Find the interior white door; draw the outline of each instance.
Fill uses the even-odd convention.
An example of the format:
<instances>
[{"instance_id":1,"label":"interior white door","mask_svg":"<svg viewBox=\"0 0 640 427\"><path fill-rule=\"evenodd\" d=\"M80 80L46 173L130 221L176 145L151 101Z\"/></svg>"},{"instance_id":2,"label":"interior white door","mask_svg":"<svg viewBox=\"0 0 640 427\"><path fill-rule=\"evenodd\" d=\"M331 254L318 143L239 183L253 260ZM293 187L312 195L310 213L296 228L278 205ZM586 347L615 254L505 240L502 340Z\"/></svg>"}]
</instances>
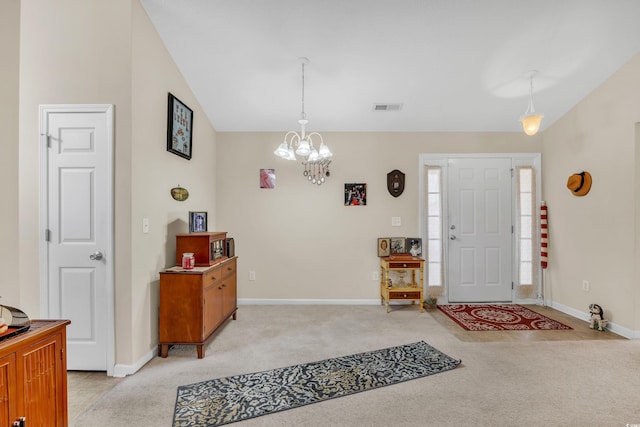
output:
<instances>
[{"instance_id":1,"label":"interior white door","mask_svg":"<svg viewBox=\"0 0 640 427\"><path fill-rule=\"evenodd\" d=\"M46 148L46 214L47 240L45 253L47 257L46 292L46 309L50 318L70 319L71 323L67 330L67 366L69 370L86 370L109 371L113 344L110 340L112 329L108 322L113 313L112 252L111 172L112 128L112 106L65 107L43 106L41 110L41 130Z\"/></svg>"},{"instance_id":2,"label":"interior white door","mask_svg":"<svg viewBox=\"0 0 640 427\"><path fill-rule=\"evenodd\" d=\"M449 257L448 276L449 302L512 302L512 191L511 160L504 158L450 158L448 162L448 253Z\"/></svg>"}]
</instances>

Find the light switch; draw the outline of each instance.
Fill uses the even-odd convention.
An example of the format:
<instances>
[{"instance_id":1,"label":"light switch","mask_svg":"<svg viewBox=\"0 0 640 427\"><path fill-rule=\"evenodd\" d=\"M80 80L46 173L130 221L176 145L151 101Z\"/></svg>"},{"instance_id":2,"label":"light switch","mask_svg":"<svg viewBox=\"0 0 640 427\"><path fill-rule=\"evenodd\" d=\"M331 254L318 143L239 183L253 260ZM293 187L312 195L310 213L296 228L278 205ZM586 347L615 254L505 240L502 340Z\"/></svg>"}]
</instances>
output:
<instances>
[{"instance_id":1,"label":"light switch","mask_svg":"<svg viewBox=\"0 0 640 427\"><path fill-rule=\"evenodd\" d=\"M401 226L401 217L392 217L391 220L391 225L394 226Z\"/></svg>"},{"instance_id":2,"label":"light switch","mask_svg":"<svg viewBox=\"0 0 640 427\"><path fill-rule=\"evenodd\" d=\"M142 229L143 233L149 233L149 219L147 218L143 218L142 223Z\"/></svg>"}]
</instances>

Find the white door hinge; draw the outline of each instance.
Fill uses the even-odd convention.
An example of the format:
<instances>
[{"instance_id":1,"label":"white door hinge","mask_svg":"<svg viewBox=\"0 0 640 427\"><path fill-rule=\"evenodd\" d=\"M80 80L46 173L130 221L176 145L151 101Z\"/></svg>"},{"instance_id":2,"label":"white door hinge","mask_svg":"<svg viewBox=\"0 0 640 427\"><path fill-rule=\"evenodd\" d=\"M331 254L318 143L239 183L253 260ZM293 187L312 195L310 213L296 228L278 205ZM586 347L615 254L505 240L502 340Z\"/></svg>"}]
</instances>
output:
<instances>
[{"instance_id":1,"label":"white door hinge","mask_svg":"<svg viewBox=\"0 0 640 427\"><path fill-rule=\"evenodd\" d=\"M41 134L41 136L45 137L45 143L47 148L51 148L51 144L50 139L51 135L49 134Z\"/></svg>"}]
</instances>

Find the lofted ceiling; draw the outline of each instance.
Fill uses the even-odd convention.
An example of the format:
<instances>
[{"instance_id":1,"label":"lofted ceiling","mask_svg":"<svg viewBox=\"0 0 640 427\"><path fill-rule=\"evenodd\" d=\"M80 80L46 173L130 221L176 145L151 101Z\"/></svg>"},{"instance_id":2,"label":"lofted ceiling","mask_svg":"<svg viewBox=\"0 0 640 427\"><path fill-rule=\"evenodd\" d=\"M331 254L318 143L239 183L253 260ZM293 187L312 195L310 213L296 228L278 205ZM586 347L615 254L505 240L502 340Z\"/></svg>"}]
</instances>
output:
<instances>
[{"instance_id":1,"label":"lofted ceiling","mask_svg":"<svg viewBox=\"0 0 640 427\"><path fill-rule=\"evenodd\" d=\"M544 114L542 129L546 129L640 51L640 0L370 0L140 0L166 46L217 131L281 131L299 128L302 89L300 56L311 60L305 68L305 110L309 121L308 130L325 131L471 131L520 132L519 119L529 103L530 74L535 70L533 97L536 112ZM374 111L374 104L400 104L400 110Z\"/></svg>"}]
</instances>

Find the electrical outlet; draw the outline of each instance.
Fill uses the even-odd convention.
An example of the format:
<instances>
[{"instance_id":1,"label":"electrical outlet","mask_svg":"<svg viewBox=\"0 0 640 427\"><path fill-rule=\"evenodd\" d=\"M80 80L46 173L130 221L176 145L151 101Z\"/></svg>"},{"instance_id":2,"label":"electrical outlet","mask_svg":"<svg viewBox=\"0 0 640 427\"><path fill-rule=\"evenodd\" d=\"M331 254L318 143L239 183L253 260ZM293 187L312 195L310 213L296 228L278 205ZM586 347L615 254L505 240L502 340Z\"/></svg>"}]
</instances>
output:
<instances>
[{"instance_id":1,"label":"electrical outlet","mask_svg":"<svg viewBox=\"0 0 640 427\"><path fill-rule=\"evenodd\" d=\"M401 217L392 217L391 220L391 225L394 226L401 226Z\"/></svg>"},{"instance_id":2,"label":"electrical outlet","mask_svg":"<svg viewBox=\"0 0 640 427\"><path fill-rule=\"evenodd\" d=\"M590 284L589 281L585 280L583 280L582 283L582 289L584 292L588 292L590 288Z\"/></svg>"},{"instance_id":3,"label":"electrical outlet","mask_svg":"<svg viewBox=\"0 0 640 427\"><path fill-rule=\"evenodd\" d=\"M249 271L249 279L250 281L254 281L256 280L255 271Z\"/></svg>"},{"instance_id":4,"label":"electrical outlet","mask_svg":"<svg viewBox=\"0 0 640 427\"><path fill-rule=\"evenodd\" d=\"M379 273L378 271L374 271L372 274L372 280L377 281L379 280Z\"/></svg>"}]
</instances>

